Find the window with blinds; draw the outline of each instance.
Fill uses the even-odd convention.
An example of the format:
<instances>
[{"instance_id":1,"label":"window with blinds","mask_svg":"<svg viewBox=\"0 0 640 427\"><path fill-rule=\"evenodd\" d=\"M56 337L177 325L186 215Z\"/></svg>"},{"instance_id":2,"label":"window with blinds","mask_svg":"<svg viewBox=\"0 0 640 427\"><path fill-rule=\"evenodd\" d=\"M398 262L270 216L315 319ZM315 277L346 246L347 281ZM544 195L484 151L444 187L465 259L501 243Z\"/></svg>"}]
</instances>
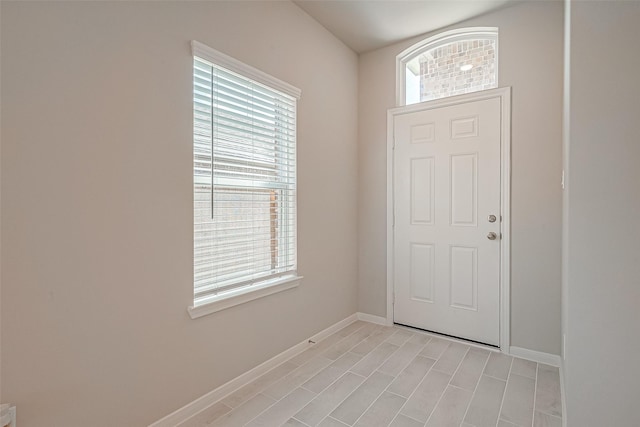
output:
<instances>
[{"instance_id":1,"label":"window with blinds","mask_svg":"<svg viewBox=\"0 0 640 427\"><path fill-rule=\"evenodd\" d=\"M299 91L285 83L200 44L194 44L193 92L194 110L194 307L254 288L277 283L296 275L296 104Z\"/></svg>"}]
</instances>

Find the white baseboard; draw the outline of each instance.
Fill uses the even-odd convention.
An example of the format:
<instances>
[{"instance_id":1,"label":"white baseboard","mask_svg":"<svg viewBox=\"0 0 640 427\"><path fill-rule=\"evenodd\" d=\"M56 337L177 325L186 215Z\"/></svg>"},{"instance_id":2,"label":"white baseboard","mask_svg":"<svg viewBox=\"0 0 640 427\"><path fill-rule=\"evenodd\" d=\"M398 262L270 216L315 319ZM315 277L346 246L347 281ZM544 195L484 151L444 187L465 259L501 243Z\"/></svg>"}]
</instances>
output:
<instances>
[{"instance_id":1,"label":"white baseboard","mask_svg":"<svg viewBox=\"0 0 640 427\"><path fill-rule=\"evenodd\" d=\"M391 326L385 317L378 316L360 312L358 312L357 314L356 312L357 318L358 320L365 321L371 323L387 326Z\"/></svg>"},{"instance_id":2,"label":"white baseboard","mask_svg":"<svg viewBox=\"0 0 640 427\"><path fill-rule=\"evenodd\" d=\"M174 427L194 416L225 397L296 355L314 345L309 342L310 341L317 343L359 319L359 312L340 321L307 339L299 343L219 387L195 400L163 418L153 423L148 427Z\"/></svg>"},{"instance_id":3,"label":"white baseboard","mask_svg":"<svg viewBox=\"0 0 640 427\"><path fill-rule=\"evenodd\" d=\"M561 395L562 419L562 426L567 427L567 418L568 420L567 412L566 401L565 378L565 359L562 357L560 357L560 364L559 368L560 380Z\"/></svg>"},{"instance_id":4,"label":"white baseboard","mask_svg":"<svg viewBox=\"0 0 640 427\"><path fill-rule=\"evenodd\" d=\"M546 353L519 347L511 346L510 349L510 355L524 359L557 367L560 367L561 363L561 357L558 355Z\"/></svg>"}]
</instances>

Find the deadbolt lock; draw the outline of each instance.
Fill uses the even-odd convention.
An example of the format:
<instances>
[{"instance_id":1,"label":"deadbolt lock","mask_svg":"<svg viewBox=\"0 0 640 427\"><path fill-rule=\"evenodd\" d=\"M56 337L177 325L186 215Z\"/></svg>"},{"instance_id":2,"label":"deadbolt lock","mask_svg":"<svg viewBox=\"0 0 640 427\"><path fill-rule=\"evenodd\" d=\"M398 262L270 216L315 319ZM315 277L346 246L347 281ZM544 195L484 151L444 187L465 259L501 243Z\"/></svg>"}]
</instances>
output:
<instances>
[{"instance_id":1,"label":"deadbolt lock","mask_svg":"<svg viewBox=\"0 0 640 427\"><path fill-rule=\"evenodd\" d=\"M493 223L497 220L497 217L494 215L489 215L488 218L488 222Z\"/></svg>"}]
</instances>

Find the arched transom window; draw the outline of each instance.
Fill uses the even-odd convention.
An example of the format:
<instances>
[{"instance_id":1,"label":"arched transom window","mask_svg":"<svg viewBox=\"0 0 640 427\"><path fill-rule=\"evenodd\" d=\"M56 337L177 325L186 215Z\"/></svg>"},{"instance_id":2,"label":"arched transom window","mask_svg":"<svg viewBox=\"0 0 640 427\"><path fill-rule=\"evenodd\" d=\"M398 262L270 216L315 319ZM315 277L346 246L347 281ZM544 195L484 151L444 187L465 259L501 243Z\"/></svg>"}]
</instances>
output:
<instances>
[{"instance_id":1,"label":"arched transom window","mask_svg":"<svg viewBox=\"0 0 640 427\"><path fill-rule=\"evenodd\" d=\"M397 97L398 105L406 105L498 87L498 28L468 28L445 32L417 43L397 56Z\"/></svg>"}]
</instances>

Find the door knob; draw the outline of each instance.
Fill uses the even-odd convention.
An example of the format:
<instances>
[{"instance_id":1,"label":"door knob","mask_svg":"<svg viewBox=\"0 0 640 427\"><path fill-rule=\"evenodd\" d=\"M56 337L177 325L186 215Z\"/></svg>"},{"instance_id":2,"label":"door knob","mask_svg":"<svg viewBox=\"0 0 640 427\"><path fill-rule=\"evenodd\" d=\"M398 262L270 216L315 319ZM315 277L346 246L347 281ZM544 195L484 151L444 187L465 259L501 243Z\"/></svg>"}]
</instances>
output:
<instances>
[{"instance_id":1,"label":"door knob","mask_svg":"<svg viewBox=\"0 0 640 427\"><path fill-rule=\"evenodd\" d=\"M497 236L498 235L494 232L490 232L487 236L488 239L491 240L496 240Z\"/></svg>"}]
</instances>

